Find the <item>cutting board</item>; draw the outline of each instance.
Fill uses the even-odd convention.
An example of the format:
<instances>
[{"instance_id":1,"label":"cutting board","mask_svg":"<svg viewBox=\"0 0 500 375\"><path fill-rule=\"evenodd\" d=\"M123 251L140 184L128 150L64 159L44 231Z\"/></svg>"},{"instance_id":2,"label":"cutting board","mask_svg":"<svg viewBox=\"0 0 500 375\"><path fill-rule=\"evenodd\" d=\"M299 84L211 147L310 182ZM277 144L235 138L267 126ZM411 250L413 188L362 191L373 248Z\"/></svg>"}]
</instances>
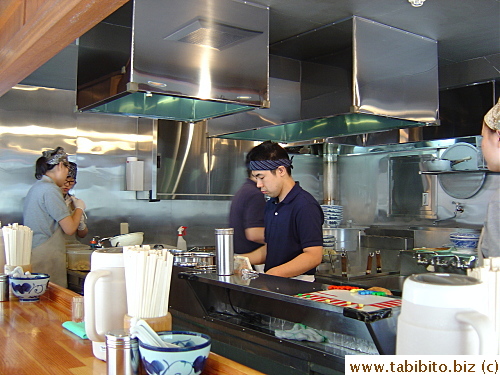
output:
<instances>
[{"instance_id":1,"label":"cutting board","mask_svg":"<svg viewBox=\"0 0 500 375\"><path fill-rule=\"evenodd\" d=\"M369 312L387 308L389 308L401 306L401 299L374 295L361 295L356 292L352 292L348 290L329 290L307 293L296 295L296 297L337 306L351 308Z\"/></svg>"}]
</instances>

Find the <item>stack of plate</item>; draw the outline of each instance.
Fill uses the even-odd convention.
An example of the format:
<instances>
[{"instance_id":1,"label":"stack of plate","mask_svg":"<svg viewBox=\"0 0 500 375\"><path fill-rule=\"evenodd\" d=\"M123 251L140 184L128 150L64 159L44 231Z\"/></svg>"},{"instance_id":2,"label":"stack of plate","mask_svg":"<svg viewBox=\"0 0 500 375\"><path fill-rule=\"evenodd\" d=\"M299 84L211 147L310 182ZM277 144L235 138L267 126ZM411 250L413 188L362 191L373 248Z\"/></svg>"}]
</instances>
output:
<instances>
[{"instance_id":1,"label":"stack of plate","mask_svg":"<svg viewBox=\"0 0 500 375\"><path fill-rule=\"evenodd\" d=\"M341 223L343 216L343 207L338 205L321 205L321 207L324 213L324 222L325 226L332 228L338 228Z\"/></svg>"}]
</instances>

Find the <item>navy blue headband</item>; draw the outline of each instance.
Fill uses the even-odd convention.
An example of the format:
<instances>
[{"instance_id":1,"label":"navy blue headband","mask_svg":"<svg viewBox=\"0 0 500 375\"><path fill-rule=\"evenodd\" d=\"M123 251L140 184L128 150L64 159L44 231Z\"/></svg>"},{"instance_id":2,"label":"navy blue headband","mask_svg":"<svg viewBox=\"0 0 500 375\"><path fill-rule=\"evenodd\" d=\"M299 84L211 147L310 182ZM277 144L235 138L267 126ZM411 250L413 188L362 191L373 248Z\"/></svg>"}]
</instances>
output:
<instances>
[{"instance_id":1,"label":"navy blue headband","mask_svg":"<svg viewBox=\"0 0 500 375\"><path fill-rule=\"evenodd\" d=\"M250 161L249 165L249 169L252 170L274 170L281 166L288 167L292 167L292 160L288 159L279 159L277 160L270 160L254 161Z\"/></svg>"}]
</instances>

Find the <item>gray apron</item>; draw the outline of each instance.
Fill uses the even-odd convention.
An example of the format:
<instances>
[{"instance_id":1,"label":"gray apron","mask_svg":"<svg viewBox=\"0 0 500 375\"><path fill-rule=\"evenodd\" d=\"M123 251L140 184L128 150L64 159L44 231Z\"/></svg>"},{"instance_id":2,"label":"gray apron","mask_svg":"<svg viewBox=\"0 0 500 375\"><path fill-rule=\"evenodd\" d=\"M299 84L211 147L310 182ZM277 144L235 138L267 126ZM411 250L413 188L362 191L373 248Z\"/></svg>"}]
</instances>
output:
<instances>
[{"instance_id":1,"label":"gray apron","mask_svg":"<svg viewBox=\"0 0 500 375\"><path fill-rule=\"evenodd\" d=\"M59 225L54 234L46 241L42 244L32 249L31 258L32 271L39 273L46 273L50 275L50 281L58 285L67 288L66 253L65 240L62 229Z\"/></svg>"}]
</instances>

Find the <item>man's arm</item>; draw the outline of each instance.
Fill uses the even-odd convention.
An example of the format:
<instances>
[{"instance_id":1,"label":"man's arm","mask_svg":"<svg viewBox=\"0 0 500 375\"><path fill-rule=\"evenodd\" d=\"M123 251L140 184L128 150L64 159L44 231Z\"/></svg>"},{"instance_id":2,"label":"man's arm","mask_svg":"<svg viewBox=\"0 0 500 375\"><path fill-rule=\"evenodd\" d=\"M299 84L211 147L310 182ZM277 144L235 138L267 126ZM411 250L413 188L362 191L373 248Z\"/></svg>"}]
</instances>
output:
<instances>
[{"instance_id":1,"label":"man's arm","mask_svg":"<svg viewBox=\"0 0 500 375\"><path fill-rule=\"evenodd\" d=\"M279 266L270 269L265 273L268 274L283 277L294 277L300 275L309 270L315 267L320 264L322 260L323 250L323 246L311 246L303 249L303 253L299 255L290 261Z\"/></svg>"},{"instance_id":2,"label":"man's arm","mask_svg":"<svg viewBox=\"0 0 500 375\"><path fill-rule=\"evenodd\" d=\"M245 235L247 240L263 244L265 243L264 238L264 227L252 227L250 228L246 228L245 231Z\"/></svg>"},{"instance_id":3,"label":"man's arm","mask_svg":"<svg viewBox=\"0 0 500 375\"><path fill-rule=\"evenodd\" d=\"M249 253L241 254L240 255L247 257L252 265L264 264L265 262L266 257L267 253L267 247L268 246L264 245Z\"/></svg>"}]
</instances>

